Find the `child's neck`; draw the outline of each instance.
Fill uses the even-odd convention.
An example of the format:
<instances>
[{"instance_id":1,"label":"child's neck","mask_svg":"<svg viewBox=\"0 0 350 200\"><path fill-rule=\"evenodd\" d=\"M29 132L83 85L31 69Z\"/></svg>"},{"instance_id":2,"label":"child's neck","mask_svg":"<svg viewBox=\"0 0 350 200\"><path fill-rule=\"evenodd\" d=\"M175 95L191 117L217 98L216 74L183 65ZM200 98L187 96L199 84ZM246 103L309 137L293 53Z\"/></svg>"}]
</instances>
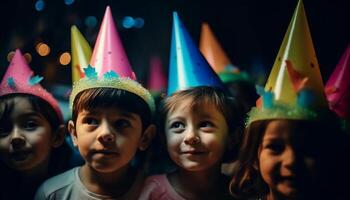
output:
<instances>
[{"instance_id":1,"label":"child's neck","mask_svg":"<svg viewBox=\"0 0 350 200\"><path fill-rule=\"evenodd\" d=\"M176 191L178 193L186 199L201 199L204 197L208 198L209 196L214 195L220 186L222 181L222 175L219 168L210 169L210 170L194 172L192 171L188 171L181 169L173 173L168 175L168 179Z\"/></svg>"},{"instance_id":2,"label":"child's neck","mask_svg":"<svg viewBox=\"0 0 350 200\"><path fill-rule=\"evenodd\" d=\"M98 172L89 166L85 165L81 167L80 174L80 178L85 187L90 191L94 193L102 195L106 195L116 197L122 196L129 191L130 187L131 188L136 176L136 173L131 173L132 169L127 165L115 172L107 173L102 173Z\"/></svg>"}]
</instances>

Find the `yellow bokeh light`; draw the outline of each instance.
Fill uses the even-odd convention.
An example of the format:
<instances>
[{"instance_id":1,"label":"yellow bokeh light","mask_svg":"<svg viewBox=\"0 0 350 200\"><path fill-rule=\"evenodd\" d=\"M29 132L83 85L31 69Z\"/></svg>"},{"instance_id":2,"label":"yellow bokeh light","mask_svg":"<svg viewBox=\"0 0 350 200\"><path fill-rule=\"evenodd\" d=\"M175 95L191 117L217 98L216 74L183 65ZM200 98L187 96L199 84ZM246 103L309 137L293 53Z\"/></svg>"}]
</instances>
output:
<instances>
[{"instance_id":1,"label":"yellow bokeh light","mask_svg":"<svg viewBox=\"0 0 350 200\"><path fill-rule=\"evenodd\" d=\"M16 52L12 51L8 53L7 58L8 62L12 62L11 61L15 53Z\"/></svg>"},{"instance_id":2,"label":"yellow bokeh light","mask_svg":"<svg viewBox=\"0 0 350 200\"><path fill-rule=\"evenodd\" d=\"M36 45L36 49L39 55L42 56L47 56L50 52L50 48L47 44L43 43L40 43Z\"/></svg>"},{"instance_id":3,"label":"yellow bokeh light","mask_svg":"<svg viewBox=\"0 0 350 200\"><path fill-rule=\"evenodd\" d=\"M60 64L64 65L68 65L70 62L71 61L71 57L69 53L67 52L63 52L65 53L62 53L59 59Z\"/></svg>"},{"instance_id":4,"label":"yellow bokeh light","mask_svg":"<svg viewBox=\"0 0 350 200\"><path fill-rule=\"evenodd\" d=\"M25 53L24 56L28 64L29 63L32 61L32 57L30 53Z\"/></svg>"}]
</instances>

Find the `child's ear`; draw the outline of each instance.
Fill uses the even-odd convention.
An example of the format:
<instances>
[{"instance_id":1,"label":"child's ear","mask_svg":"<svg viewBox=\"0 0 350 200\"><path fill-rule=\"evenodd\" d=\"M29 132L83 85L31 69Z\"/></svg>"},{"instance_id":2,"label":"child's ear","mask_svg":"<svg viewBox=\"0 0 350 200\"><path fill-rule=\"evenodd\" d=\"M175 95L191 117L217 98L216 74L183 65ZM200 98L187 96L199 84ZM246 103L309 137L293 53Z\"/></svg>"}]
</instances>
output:
<instances>
[{"instance_id":1,"label":"child's ear","mask_svg":"<svg viewBox=\"0 0 350 200\"><path fill-rule=\"evenodd\" d=\"M72 140L75 147L77 146L77 139L76 128L73 121L71 120L69 120L68 125L68 131L70 134Z\"/></svg>"},{"instance_id":2,"label":"child's ear","mask_svg":"<svg viewBox=\"0 0 350 200\"><path fill-rule=\"evenodd\" d=\"M56 148L62 145L64 141L65 137L65 125L61 124L57 129L54 134L52 142L52 147L55 148Z\"/></svg>"},{"instance_id":3,"label":"child's ear","mask_svg":"<svg viewBox=\"0 0 350 200\"><path fill-rule=\"evenodd\" d=\"M139 149L143 151L147 149L150 144L156 133L156 126L153 124L151 124L151 125L147 127L145 131L143 133L140 139L139 144Z\"/></svg>"}]
</instances>

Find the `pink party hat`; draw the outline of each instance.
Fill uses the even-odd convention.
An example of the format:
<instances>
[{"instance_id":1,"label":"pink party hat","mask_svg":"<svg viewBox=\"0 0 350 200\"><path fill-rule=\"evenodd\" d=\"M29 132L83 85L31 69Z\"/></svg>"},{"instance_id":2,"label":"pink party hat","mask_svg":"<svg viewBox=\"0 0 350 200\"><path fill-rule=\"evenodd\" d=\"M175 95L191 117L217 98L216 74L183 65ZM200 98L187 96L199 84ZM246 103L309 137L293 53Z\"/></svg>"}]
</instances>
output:
<instances>
[{"instance_id":1,"label":"pink party hat","mask_svg":"<svg viewBox=\"0 0 350 200\"><path fill-rule=\"evenodd\" d=\"M134 80L136 80L135 74L132 69L124 49L115 25L111 11L109 6L107 6L103 20L100 29L93 52L90 62L90 65L95 68L97 72L99 77L108 72L112 70L117 73L121 77L128 77Z\"/></svg>"},{"instance_id":2,"label":"pink party hat","mask_svg":"<svg viewBox=\"0 0 350 200\"><path fill-rule=\"evenodd\" d=\"M153 92L162 92L166 90L167 86L167 81L163 71L161 60L159 57L155 56L156 57L152 57L150 61L150 68L148 84L148 89Z\"/></svg>"},{"instance_id":3,"label":"pink party hat","mask_svg":"<svg viewBox=\"0 0 350 200\"><path fill-rule=\"evenodd\" d=\"M21 52L17 49L3 78L1 82L0 89L0 96L11 94L30 94L39 97L49 103L53 108L56 112L59 118L63 121L62 114L57 102L50 93L45 90L39 83L43 78L38 76L33 76L34 74L32 70L31 70Z\"/></svg>"},{"instance_id":4,"label":"pink party hat","mask_svg":"<svg viewBox=\"0 0 350 200\"><path fill-rule=\"evenodd\" d=\"M350 117L350 43L341 58L334 71L331 75L325 87L327 98L329 102L330 109L337 113L339 117L346 118Z\"/></svg>"}]
</instances>

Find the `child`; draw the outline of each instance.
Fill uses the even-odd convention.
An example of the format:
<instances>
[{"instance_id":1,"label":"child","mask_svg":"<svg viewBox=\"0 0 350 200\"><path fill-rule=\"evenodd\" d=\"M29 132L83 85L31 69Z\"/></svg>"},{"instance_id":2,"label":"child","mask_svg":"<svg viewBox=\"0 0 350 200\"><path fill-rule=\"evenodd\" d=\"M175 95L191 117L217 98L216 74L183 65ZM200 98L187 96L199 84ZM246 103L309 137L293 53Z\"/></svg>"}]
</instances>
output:
<instances>
[{"instance_id":1,"label":"child","mask_svg":"<svg viewBox=\"0 0 350 200\"><path fill-rule=\"evenodd\" d=\"M220 173L222 161L230 154L227 149L233 145L229 143L233 133L236 128L238 120L236 115L231 112L233 102L225 93L218 89L203 86L177 92L165 100L164 105L164 113L166 113L165 126L167 149L172 160L178 167L177 171L167 174L152 176L147 179L143 192L140 196L143 199L159 199L163 198L180 199L194 198L199 199L207 198L214 199L214 198L223 199L227 198L227 178Z\"/></svg>"},{"instance_id":2,"label":"child","mask_svg":"<svg viewBox=\"0 0 350 200\"><path fill-rule=\"evenodd\" d=\"M337 166L336 163L341 164L337 159L331 156L336 155L342 157L342 151L336 150L336 145L345 144L336 138L340 136L339 126L336 125L335 117L330 113L327 118L325 114L320 119L310 120L302 119L298 120L292 119L279 119L263 120L252 122L247 129L244 135L243 142L230 187L233 195L238 199L328 199L339 198L341 194L338 192L333 194L333 196L329 196L332 189L330 183L338 185L339 181L335 182L339 175L336 170L344 172L345 167Z\"/></svg>"},{"instance_id":3,"label":"child","mask_svg":"<svg viewBox=\"0 0 350 200\"><path fill-rule=\"evenodd\" d=\"M72 109L72 118L69 122L68 129L72 136L74 145L77 146L86 163L82 166L74 168L44 182L37 192L36 199L136 199L139 193L139 189L142 182L142 173L131 167L131 161L138 150L145 150L150 142L155 132L155 126L151 124L151 117L154 110L154 102L150 93L135 81L132 71L124 52L116 47L121 47L121 43L112 43L119 41L109 6L107 7L92 57L91 62L94 68L89 65L85 70L85 78L75 82L70 98L70 105ZM97 72L105 74L98 77ZM123 57L120 59L114 59L119 56ZM108 55L103 54L104 49ZM97 59L96 55L101 57Z\"/></svg>"},{"instance_id":4,"label":"child","mask_svg":"<svg viewBox=\"0 0 350 200\"><path fill-rule=\"evenodd\" d=\"M322 78L320 73L306 19L302 1L299 2L266 85L265 89L257 87L258 93L261 97L257 102L257 106L251 109L249 113L240 153L232 178L230 189L234 197L238 199L257 199L280 200L309 199L343 199L342 182L339 177L343 176L347 180L345 168L340 161L346 159L342 148L344 144L340 139L342 135L338 122L334 114L329 111L323 88Z\"/></svg>"},{"instance_id":5,"label":"child","mask_svg":"<svg viewBox=\"0 0 350 200\"><path fill-rule=\"evenodd\" d=\"M3 186L0 195L0 199L31 199L39 185L47 178L68 169L63 162L69 155L69 147L61 144L64 142L64 127L61 112L55 99L45 90L38 83L37 76L31 77L33 73L27 64L20 51L16 50L15 54L0 85L0 156L1 160L0 167L0 172L2 180L7 182Z\"/></svg>"},{"instance_id":6,"label":"child","mask_svg":"<svg viewBox=\"0 0 350 200\"><path fill-rule=\"evenodd\" d=\"M229 151L234 149L232 138L240 121L237 108L234 99L228 96L224 89L222 84L211 68L203 58L195 47L184 27L179 20L176 13L174 15L173 40L176 44L172 44L171 58L176 58L183 61L187 65L183 66L177 62L171 62L170 65L168 96L164 101L163 109L164 121L163 125L165 133L166 147L170 157L177 167L176 171L165 174L151 176L147 178L139 199L225 199L229 198L227 178L221 172L221 165L223 161L229 159L225 154L233 157ZM173 48L182 42L185 42L187 48ZM184 57L191 51L191 57ZM181 67L187 68L182 71ZM180 39L175 41L174 38Z\"/></svg>"}]
</instances>

